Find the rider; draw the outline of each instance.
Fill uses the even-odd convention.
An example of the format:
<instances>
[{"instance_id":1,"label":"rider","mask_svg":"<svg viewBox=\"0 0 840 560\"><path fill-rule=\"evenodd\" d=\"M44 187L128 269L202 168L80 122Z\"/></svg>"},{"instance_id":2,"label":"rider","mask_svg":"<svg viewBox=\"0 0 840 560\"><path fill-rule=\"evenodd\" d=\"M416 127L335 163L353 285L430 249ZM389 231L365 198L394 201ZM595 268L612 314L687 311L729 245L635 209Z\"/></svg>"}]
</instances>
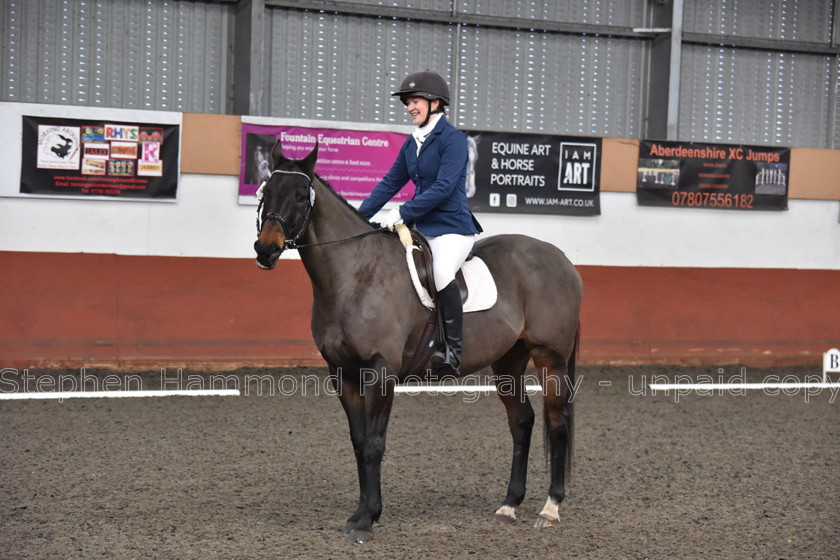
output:
<instances>
[{"instance_id":1,"label":"rider","mask_svg":"<svg viewBox=\"0 0 840 560\"><path fill-rule=\"evenodd\" d=\"M462 301L455 276L472 249L476 236L483 230L468 208L465 184L468 150L466 136L446 119L444 112L450 101L449 86L437 72L426 70L408 75L393 96L399 97L417 129L408 137L390 170L361 205L359 211L369 220L411 179L416 188L413 198L389 212L378 223L391 229L400 222L411 222L428 239L433 257L433 276L438 291L437 304L443 325L444 343L436 348L431 360L439 372L458 374L462 348Z\"/></svg>"}]
</instances>

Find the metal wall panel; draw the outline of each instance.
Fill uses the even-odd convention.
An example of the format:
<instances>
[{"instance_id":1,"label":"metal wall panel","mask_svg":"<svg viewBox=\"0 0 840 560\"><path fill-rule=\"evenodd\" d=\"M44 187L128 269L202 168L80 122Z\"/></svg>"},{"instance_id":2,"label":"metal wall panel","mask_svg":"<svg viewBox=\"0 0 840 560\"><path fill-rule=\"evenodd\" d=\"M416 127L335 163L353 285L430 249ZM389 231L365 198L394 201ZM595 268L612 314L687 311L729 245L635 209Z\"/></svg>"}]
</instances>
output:
<instances>
[{"instance_id":1,"label":"metal wall panel","mask_svg":"<svg viewBox=\"0 0 840 560\"><path fill-rule=\"evenodd\" d=\"M408 72L430 68L451 79L455 36L455 26L369 17L358 17L297 10L274 9L269 12L268 27L270 89L269 116L367 122L409 124L402 105L390 96Z\"/></svg>"},{"instance_id":2,"label":"metal wall panel","mask_svg":"<svg viewBox=\"0 0 840 560\"><path fill-rule=\"evenodd\" d=\"M621 136L638 136L641 132L642 119L641 102L645 48L643 41L600 37L580 37L560 34L463 27L461 37L460 62L460 92L458 110L459 124L469 129L527 131L566 134Z\"/></svg>"},{"instance_id":3,"label":"metal wall panel","mask_svg":"<svg viewBox=\"0 0 840 560\"><path fill-rule=\"evenodd\" d=\"M691 32L771 39L817 42L829 43L832 27L832 16L833 0L778 0L754 1L712 0L690 0L684 2L684 31Z\"/></svg>"},{"instance_id":4,"label":"metal wall panel","mask_svg":"<svg viewBox=\"0 0 840 560\"><path fill-rule=\"evenodd\" d=\"M11 101L220 113L229 109L229 38L233 5L189 1L81 0L2 0L3 25L0 45L3 73L0 100Z\"/></svg>"},{"instance_id":5,"label":"metal wall panel","mask_svg":"<svg viewBox=\"0 0 840 560\"><path fill-rule=\"evenodd\" d=\"M508 0L460 0L457 4L458 13L486 15L503 18L518 18L560 22L568 22L637 27L644 24L646 9L646 0L601 0L597 1L575 0L557 0L551 1L537 0L512 2Z\"/></svg>"},{"instance_id":6,"label":"metal wall panel","mask_svg":"<svg viewBox=\"0 0 840 560\"><path fill-rule=\"evenodd\" d=\"M266 62L251 93L265 101L255 106L268 115L333 120L407 124L404 109L390 95L409 71L434 68L451 82L453 103L449 116L464 128L633 137L645 137L645 104L650 92L649 39L577 33L561 25L563 32L517 29L505 23L510 18L628 28L646 25L651 0L565 0L556 2L488 0L356 0L349 14L323 9L305 10L306 1L292 7L266 7L265 18L257 16L265 34ZM1 100L216 113L232 112L233 70L232 46L237 1L169 0L0 0ZM684 30L696 36L682 46L678 139L827 147L840 147L840 116L838 70L840 55L785 52L784 48L728 48L698 44L697 33L830 45L837 0L684 0ZM453 13L452 21L425 22L410 17L428 10ZM376 13L379 6L405 11L405 17L384 17ZM476 25L468 16L498 18L499 26ZM249 64L247 53L237 64Z\"/></svg>"},{"instance_id":7,"label":"metal wall panel","mask_svg":"<svg viewBox=\"0 0 840 560\"><path fill-rule=\"evenodd\" d=\"M407 73L426 68L437 70L449 81L452 92L451 118L461 127L479 129L499 129L599 135L634 136L640 134L644 41L636 40L592 37L353 16L273 8L269 20L270 63L269 110L270 116L408 124L402 105L389 97Z\"/></svg>"},{"instance_id":8,"label":"metal wall panel","mask_svg":"<svg viewBox=\"0 0 840 560\"><path fill-rule=\"evenodd\" d=\"M683 45L679 123L679 137L686 140L824 147L840 147L840 129L837 125L837 116L840 111L838 96L838 56L785 51L783 42L777 51L692 45ZM774 0L766 2L736 2L729 0L699 0L685 3L684 28L686 32L786 41L799 41L830 46L834 22L835 0Z\"/></svg>"},{"instance_id":9,"label":"metal wall panel","mask_svg":"<svg viewBox=\"0 0 840 560\"><path fill-rule=\"evenodd\" d=\"M829 85L830 91L829 97L830 101L828 113L822 117L829 123L829 129L830 141L823 143L818 143L815 138L813 145L816 147L831 148L840 148L840 55L829 61L831 68L832 77Z\"/></svg>"},{"instance_id":10,"label":"metal wall panel","mask_svg":"<svg viewBox=\"0 0 840 560\"><path fill-rule=\"evenodd\" d=\"M375 7L379 6L392 7L420 10L451 11L452 7L452 0L351 0L353 4Z\"/></svg>"},{"instance_id":11,"label":"metal wall panel","mask_svg":"<svg viewBox=\"0 0 840 560\"><path fill-rule=\"evenodd\" d=\"M837 57L702 46L683 46L679 127L679 139L686 140L830 147L838 139L830 117L837 98L831 94L837 79Z\"/></svg>"}]
</instances>

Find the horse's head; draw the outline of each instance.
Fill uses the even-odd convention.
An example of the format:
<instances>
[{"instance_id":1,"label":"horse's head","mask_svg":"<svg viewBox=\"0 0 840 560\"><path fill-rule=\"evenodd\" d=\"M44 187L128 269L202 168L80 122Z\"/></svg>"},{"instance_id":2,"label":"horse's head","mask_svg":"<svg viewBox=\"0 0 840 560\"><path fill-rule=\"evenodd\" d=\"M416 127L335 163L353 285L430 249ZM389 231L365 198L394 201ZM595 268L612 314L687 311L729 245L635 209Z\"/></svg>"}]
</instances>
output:
<instances>
[{"instance_id":1,"label":"horse's head","mask_svg":"<svg viewBox=\"0 0 840 560\"><path fill-rule=\"evenodd\" d=\"M314 169L317 158L318 144L303 160L291 160L283 156L281 143L278 139L271 152L270 159L271 175L261 186L258 192L259 201L257 222L258 238L254 245L257 256L257 267L268 270L273 269L281 253L288 248L296 248L298 241L308 227L314 202Z\"/></svg>"}]
</instances>

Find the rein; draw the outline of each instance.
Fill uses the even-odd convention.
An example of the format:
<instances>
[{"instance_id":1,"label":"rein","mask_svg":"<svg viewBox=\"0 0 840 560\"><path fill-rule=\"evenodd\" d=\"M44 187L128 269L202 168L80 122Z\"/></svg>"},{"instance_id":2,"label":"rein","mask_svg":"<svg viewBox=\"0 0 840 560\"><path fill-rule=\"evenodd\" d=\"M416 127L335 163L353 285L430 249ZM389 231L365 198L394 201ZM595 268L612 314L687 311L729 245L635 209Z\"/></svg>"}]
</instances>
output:
<instances>
[{"instance_id":1,"label":"rein","mask_svg":"<svg viewBox=\"0 0 840 560\"><path fill-rule=\"evenodd\" d=\"M315 192L312 179L304 172L281 170L277 169L272 172L268 179L262 183L256 194L258 198L257 217L256 223L258 235L262 230L265 221L261 219L264 199L263 190L267 183L275 173L290 175L298 175L306 178L309 184L309 196L304 211L304 215L297 235L291 236L286 221L280 214L275 212L266 214L265 219L279 223L282 228L286 238L283 249L298 249L346 242L356 240L383 231L387 231L387 227L375 229L350 237L336 240L304 244L298 244L299 240L308 227L310 222L315 200Z\"/></svg>"},{"instance_id":2,"label":"rein","mask_svg":"<svg viewBox=\"0 0 840 560\"><path fill-rule=\"evenodd\" d=\"M326 245L334 244L357 240L370 235L386 231L390 231L385 228L380 228L364 232L360 234L351 237L321 242L305 244L296 244L294 248L298 249Z\"/></svg>"}]
</instances>

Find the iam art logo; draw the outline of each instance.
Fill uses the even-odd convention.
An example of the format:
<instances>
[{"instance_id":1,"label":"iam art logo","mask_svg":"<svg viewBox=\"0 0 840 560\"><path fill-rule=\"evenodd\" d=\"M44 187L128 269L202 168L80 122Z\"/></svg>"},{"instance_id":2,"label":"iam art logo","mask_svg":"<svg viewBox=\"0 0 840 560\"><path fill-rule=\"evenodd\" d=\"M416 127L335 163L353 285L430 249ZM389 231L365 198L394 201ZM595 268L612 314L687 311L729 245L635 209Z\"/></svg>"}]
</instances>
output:
<instances>
[{"instance_id":1,"label":"iam art logo","mask_svg":"<svg viewBox=\"0 0 840 560\"><path fill-rule=\"evenodd\" d=\"M597 147L595 143L561 142L560 149L560 175L558 185L559 190L585 191L594 192L595 188L595 173L597 162Z\"/></svg>"},{"instance_id":2,"label":"iam art logo","mask_svg":"<svg viewBox=\"0 0 840 560\"><path fill-rule=\"evenodd\" d=\"M79 169L80 161L80 127L75 127L44 125L39 125L37 159L37 167L44 169Z\"/></svg>"}]
</instances>

